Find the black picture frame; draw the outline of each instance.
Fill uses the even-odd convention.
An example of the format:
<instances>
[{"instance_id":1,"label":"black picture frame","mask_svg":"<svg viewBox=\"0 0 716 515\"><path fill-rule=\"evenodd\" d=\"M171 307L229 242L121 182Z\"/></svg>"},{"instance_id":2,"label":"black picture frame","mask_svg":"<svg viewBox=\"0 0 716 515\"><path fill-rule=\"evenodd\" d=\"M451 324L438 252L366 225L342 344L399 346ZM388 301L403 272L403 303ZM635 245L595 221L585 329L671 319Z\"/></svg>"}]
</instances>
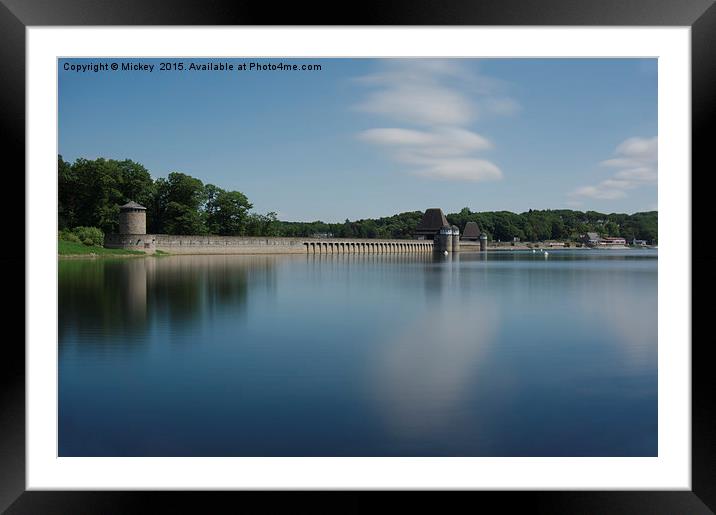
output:
<instances>
[{"instance_id":1,"label":"black picture frame","mask_svg":"<svg viewBox=\"0 0 716 515\"><path fill-rule=\"evenodd\" d=\"M710 138L716 119L716 8L713 0L608 0L581 2L570 0L499 0L432 2L425 0L407 0L384 3L369 1L354 4L334 3L332 7L294 3L281 10L269 3L228 1L148 0L99 1L79 0L0 0L0 118L4 164L13 163L5 170L6 200L12 200L8 209L24 213L25 188L24 183L25 155L25 30L27 26L140 25L524 25L691 26L692 63L692 169L704 174L714 169ZM275 502L295 508L315 508L315 497L305 492L127 492L25 491L25 363L24 336L23 330L12 338L6 330L0 362L0 506L9 513L124 513L190 510L207 513L217 503L238 509L248 502L260 502L264 511L274 511ZM501 509L519 507L531 513L713 513L716 509L716 426L714 395L710 385L709 338L697 338L694 331L691 344L692 356L692 491L463 492L453 496L414 494L409 499L424 508L446 509L446 502L469 502L475 507L497 502ZM24 317L24 275L16 271L30 272L25 265L24 238L13 237L9 255L0 256L11 286L3 311L4 328L16 327ZM323 498L341 512L382 504L385 495L372 492L331 493ZM699 265L697 288L705 289L712 278L713 258L692 255L692 274ZM707 189L692 188L692 206L707 205ZM693 215L692 238L708 236L702 229L706 217ZM692 303L692 327L699 309L708 309L707 304ZM405 493L393 494L405 501Z\"/></svg>"}]
</instances>

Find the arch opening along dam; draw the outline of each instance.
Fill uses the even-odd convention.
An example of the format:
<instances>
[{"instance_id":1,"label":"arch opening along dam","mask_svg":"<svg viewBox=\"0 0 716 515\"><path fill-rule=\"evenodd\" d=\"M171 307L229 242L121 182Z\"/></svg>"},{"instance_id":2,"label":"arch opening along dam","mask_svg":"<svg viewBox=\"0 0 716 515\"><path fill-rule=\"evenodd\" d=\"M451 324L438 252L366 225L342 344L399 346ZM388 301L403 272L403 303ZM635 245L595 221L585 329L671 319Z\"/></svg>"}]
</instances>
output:
<instances>
[{"instance_id":1,"label":"arch opening along dam","mask_svg":"<svg viewBox=\"0 0 716 515\"><path fill-rule=\"evenodd\" d=\"M432 241L400 240L332 239L308 241L304 243L308 253L317 254L338 254L385 253L432 252L434 245Z\"/></svg>"}]
</instances>

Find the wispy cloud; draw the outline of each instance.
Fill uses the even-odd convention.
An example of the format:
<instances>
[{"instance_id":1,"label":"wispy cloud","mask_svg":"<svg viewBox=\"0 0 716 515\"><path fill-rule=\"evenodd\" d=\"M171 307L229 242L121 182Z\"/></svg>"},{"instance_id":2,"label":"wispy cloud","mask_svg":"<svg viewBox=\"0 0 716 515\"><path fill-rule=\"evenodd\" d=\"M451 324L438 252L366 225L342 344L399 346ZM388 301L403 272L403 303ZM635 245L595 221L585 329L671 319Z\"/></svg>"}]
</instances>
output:
<instances>
[{"instance_id":1,"label":"wispy cloud","mask_svg":"<svg viewBox=\"0 0 716 515\"><path fill-rule=\"evenodd\" d=\"M657 137L649 138L632 137L618 145L612 158L603 161L599 164L606 168L610 168L615 170L612 176L595 185L582 186L569 194L573 202L579 202L579 198L588 198L604 200L611 200L624 198L628 196L628 191L642 186L656 183L658 175L658 144Z\"/></svg>"},{"instance_id":2,"label":"wispy cloud","mask_svg":"<svg viewBox=\"0 0 716 515\"><path fill-rule=\"evenodd\" d=\"M406 60L393 62L390 70L358 78L359 82L373 89L364 101L355 107L359 110L380 116L396 124L410 126L374 128L359 132L358 137L363 141L385 148L394 161L410 166L413 173L433 179L467 181L495 180L502 178L502 172L497 165L475 154L492 148L492 144L487 138L466 128L472 122L482 116L511 114L520 109L517 102L503 94L504 86L500 81L471 72L456 61L436 60Z\"/></svg>"},{"instance_id":3,"label":"wispy cloud","mask_svg":"<svg viewBox=\"0 0 716 515\"><path fill-rule=\"evenodd\" d=\"M378 144L410 147L414 146L439 147L443 155L459 155L465 152L488 149L492 146L487 139L473 132L459 128L441 127L430 131L426 131L396 128L388 128L370 129L362 132L358 135L366 141Z\"/></svg>"}]
</instances>

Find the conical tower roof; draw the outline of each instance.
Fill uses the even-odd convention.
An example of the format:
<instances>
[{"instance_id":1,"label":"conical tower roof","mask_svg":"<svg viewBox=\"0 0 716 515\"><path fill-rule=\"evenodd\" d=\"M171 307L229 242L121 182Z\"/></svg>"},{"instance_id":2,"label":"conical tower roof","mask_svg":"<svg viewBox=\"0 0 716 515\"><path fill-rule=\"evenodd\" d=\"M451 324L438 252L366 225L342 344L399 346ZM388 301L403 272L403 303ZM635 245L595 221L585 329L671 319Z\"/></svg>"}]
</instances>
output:
<instances>
[{"instance_id":1,"label":"conical tower roof","mask_svg":"<svg viewBox=\"0 0 716 515\"><path fill-rule=\"evenodd\" d=\"M120 205L120 209L141 209L146 210L146 207L143 206L133 201L130 201L125 204L121 206Z\"/></svg>"},{"instance_id":2,"label":"conical tower roof","mask_svg":"<svg viewBox=\"0 0 716 515\"><path fill-rule=\"evenodd\" d=\"M478 225L475 221L469 221L466 225L463 232L463 239L478 239L480 234L480 230Z\"/></svg>"},{"instance_id":3,"label":"conical tower roof","mask_svg":"<svg viewBox=\"0 0 716 515\"><path fill-rule=\"evenodd\" d=\"M432 236L438 232L444 226L450 226L444 214L440 208L430 208L425 211L422 219L415 232L416 236Z\"/></svg>"}]
</instances>

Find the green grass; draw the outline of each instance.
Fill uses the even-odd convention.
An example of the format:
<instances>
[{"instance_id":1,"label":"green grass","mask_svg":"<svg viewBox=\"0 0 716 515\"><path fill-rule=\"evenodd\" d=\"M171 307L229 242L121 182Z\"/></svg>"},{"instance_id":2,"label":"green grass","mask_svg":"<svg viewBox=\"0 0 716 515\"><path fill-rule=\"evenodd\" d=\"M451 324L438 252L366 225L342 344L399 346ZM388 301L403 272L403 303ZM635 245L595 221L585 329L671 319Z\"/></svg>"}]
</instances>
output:
<instances>
[{"instance_id":1,"label":"green grass","mask_svg":"<svg viewBox=\"0 0 716 515\"><path fill-rule=\"evenodd\" d=\"M59 255L89 255L93 254L98 256L109 255L146 255L144 252L132 250L118 249L111 249L95 246L87 246L83 244L64 240L58 240L58 251Z\"/></svg>"}]
</instances>

